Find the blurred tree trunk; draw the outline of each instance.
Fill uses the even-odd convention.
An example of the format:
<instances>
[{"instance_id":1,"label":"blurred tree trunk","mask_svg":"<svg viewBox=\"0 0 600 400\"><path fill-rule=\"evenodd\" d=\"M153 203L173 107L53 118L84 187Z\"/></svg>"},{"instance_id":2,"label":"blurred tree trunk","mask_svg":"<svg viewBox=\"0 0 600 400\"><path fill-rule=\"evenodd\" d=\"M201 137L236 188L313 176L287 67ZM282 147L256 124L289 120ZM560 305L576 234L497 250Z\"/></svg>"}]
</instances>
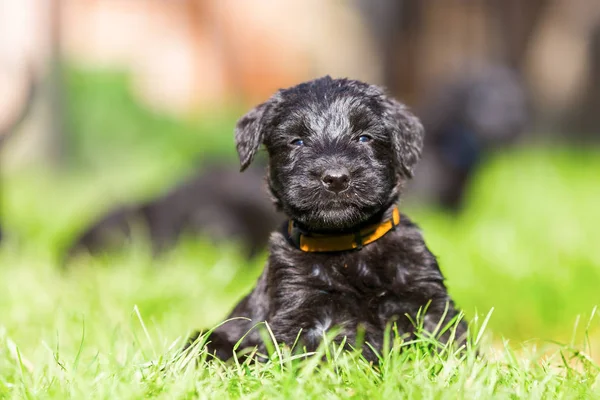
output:
<instances>
[{"instance_id":1,"label":"blurred tree trunk","mask_svg":"<svg viewBox=\"0 0 600 400\"><path fill-rule=\"evenodd\" d=\"M38 7L32 8L25 5L15 5L15 8L21 7L26 9L17 11L29 14L27 20L38 25L18 32L21 35L30 35L36 38L29 43L18 37L9 37L8 41L12 39L18 44L22 42L29 47L28 53L15 55L22 70L14 72L18 80L22 77L24 69L29 68L35 76L36 94L31 100L31 111L22 127L12 137L3 150L3 160L9 168L41 163L46 166L55 168L63 164L65 153L65 92L62 60L61 35L61 0L51 0Z\"/></svg>"},{"instance_id":2,"label":"blurred tree trunk","mask_svg":"<svg viewBox=\"0 0 600 400\"><path fill-rule=\"evenodd\" d=\"M501 50L501 60L514 69L520 71L523 66L524 59L538 24L544 15L544 12L550 3L550 0L494 0L489 2L484 0L490 8L491 20L495 22L491 34L500 40L499 46Z\"/></svg>"},{"instance_id":3,"label":"blurred tree trunk","mask_svg":"<svg viewBox=\"0 0 600 400\"><path fill-rule=\"evenodd\" d=\"M564 129L565 133L572 137L576 135L575 140L586 143L591 141L600 142L600 22L593 29L590 34L588 52L588 70L585 87L580 101L576 103Z\"/></svg>"},{"instance_id":4,"label":"blurred tree trunk","mask_svg":"<svg viewBox=\"0 0 600 400\"><path fill-rule=\"evenodd\" d=\"M3 146L9 137L14 133L16 129L25 119L31 109L37 86L31 69L24 80L26 87L22 88L24 93L23 100L16 105L13 110L9 110L7 117L0 120L0 154L1 156ZM3 236L3 201L3 177L2 160L0 157L0 241Z\"/></svg>"},{"instance_id":5,"label":"blurred tree trunk","mask_svg":"<svg viewBox=\"0 0 600 400\"><path fill-rule=\"evenodd\" d=\"M53 166L60 166L63 162L66 154L65 115L65 94L63 62L61 40L61 24L62 0L51 0L50 5L50 21L49 25L50 33L50 53L48 74L46 78L46 100L49 108L47 134L49 138L46 144L50 147L45 151L47 161Z\"/></svg>"},{"instance_id":6,"label":"blurred tree trunk","mask_svg":"<svg viewBox=\"0 0 600 400\"><path fill-rule=\"evenodd\" d=\"M378 48L383 69L383 83L392 93L401 94L403 98L414 101L417 92L418 56L417 41L421 24L422 1L418 0L362 0L358 3L360 7Z\"/></svg>"},{"instance_id":7,"label":"blurred tree trunk","mask_svg":"<svg viewBox=\"0 0 600 400\"><path fill-rule=\"evenodd\" d=\"M0 149L3 157L0 161L0 224L2 219L2 175L6 158L18 165L30 161L40 161L46 165L56 167L62 164L65 155L64 92L61 43L61 0L49 0L44 7L26 9L32 21L36 21L36 26L29 27L26 33L33 36L40 30L48 37L49 57L47 61L47 73L43 80L39 78L39 64L34 61L39 61L39 54L30 54L25 60L17 61L17 68L12 63L14 55L17 59L24 57L21 52L13 53L9 52L9 73L12 74L11 83L22 79L24 85L16 89L17 96L23 94L22 99L14 98L7 103L13 108L6 113L7 117L0 122ZM4 38L12 45L24 42L22 36L14 35ZM14 136L14 140L5 148L6 141ZM15 9L28 6L14 3ZM18 129L27 118L25 129ZM35 16L46 16L38 20Z\"/></svg>"}]
</instances>

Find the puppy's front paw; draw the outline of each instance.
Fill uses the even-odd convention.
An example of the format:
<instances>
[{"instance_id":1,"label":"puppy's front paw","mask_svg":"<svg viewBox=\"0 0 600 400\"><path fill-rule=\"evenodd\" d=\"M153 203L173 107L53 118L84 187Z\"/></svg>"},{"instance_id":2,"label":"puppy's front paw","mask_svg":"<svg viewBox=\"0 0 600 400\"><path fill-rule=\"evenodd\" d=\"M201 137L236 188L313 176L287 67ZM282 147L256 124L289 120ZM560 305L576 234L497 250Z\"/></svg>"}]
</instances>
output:
<instances>
[{"instance_id":1,"label":"puppy's front paw","mask_svg":"<svg viewBox=\"0 0 600 400\"><path fill-rule=\"evenodd\" d=\"M225 361L233 357L233 344L223 335L219 332L214 331L209 334L207 332L199 331L195 331L187 340L183 347L182 351L186 351L195 346L205 351L210 355L224 361ZM202 354L199 350L197 354Z\"/></svg>"}]
</instances>

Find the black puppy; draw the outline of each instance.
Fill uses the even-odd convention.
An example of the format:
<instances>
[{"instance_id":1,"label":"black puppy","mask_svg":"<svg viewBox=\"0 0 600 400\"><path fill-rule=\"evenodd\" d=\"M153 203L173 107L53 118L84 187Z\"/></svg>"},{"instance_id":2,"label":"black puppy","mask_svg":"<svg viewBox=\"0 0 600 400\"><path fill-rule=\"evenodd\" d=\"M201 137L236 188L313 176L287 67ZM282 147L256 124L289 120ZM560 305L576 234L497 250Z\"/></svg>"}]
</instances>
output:
<instances>
[{"instance_id":1,"label":"black puppy","mask_svg":"<svg viewBox=\"0 0 600 400\"><path fill-rule=\"evenodd\" d=\"M423 107L420 114L427 132L426 150L415 178L409 187L410 197L415 197L421 202L429 200L436 203L450 211L459 211L463 205L465 194L474 175L483 161L495 151L514 145L523 135L529 120L527 93L517 73L506 67L499 65L483 68L477 72L458 76L439 86Z\"/></svg>"},{"instance_id":2,"label":"black puppy","mask_svg":"<svg viewBox=\"0 0 600 400\"><path fill-rule=\"evenodd\" d=\"M444 326L458 314L448 294L435 257L427 248L419 229L405 216L399 214L396 203L420 156L424 132L419 120L403 105L386 96L380 88L353 80L325 77L281 91L243 117L237 124L236 140L242 171L248 167L262 143L269 153L268 185L276 204L289 218L289 222L271 235L268 262L254 289L234 309L229 318L242 317L219 326L209 337L208 351L223 359L231 358L235 344L246 334L239 349L257 345L261 352L265 347L254 325L264 320L268 323L278 343L292 345L298 340L308 351L315 350L328 328L338 327L340 339L345 336L350 344L354 344L360 332L367 344L380 351L383 347L386 324L395 323L399 333L410 337L415 331L414 322L420 309L427 310L422 322L425 330L435 331L438 324ZM366 345L362 353L367 359L376 360L375 354ZM459 322L456 335L463 338L466 329L465 322Z\"/></svg>"},{"instance_id":3,"label":"black puppy","mask_svg":"<svg viewBox=\"0 0 600 400\"><path fill-rule=\"evenodd\" d=\"M232 166L211 164L207 166L196 176L171 189L164 195L141 204L118 207L102 217L75 239L66 253L66 261L80 252L98 254L111 249L125 247L133 234L132 230L136 223L146 228L154 253L159 254L175 245L182 235L204 235L219 243L234 240L240 241L249 259L265 248L271 231L284 219L274 211L267 195L259 189L264 182L264 168L257 168L250 170L248 175L241 175Z\"/></svg>"}]
</instances>

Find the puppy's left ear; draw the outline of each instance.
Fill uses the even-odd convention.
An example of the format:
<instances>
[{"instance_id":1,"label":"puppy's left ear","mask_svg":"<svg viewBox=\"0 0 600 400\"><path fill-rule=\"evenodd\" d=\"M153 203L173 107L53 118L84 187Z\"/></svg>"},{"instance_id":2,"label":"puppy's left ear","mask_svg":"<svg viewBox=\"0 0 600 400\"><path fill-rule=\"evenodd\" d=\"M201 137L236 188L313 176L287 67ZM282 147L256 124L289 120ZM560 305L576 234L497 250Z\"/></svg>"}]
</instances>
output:
<instances>
[{"instance_id":1,"label":"puppy's left ear","mask_svg":"<svg viewBox=\"0 0 600 400\"><path fill-rule=\"evenodd\" d=\"M391 131L393 147L400 167L403 174L406 178L412 178L414 174L414 170L417 163L421 156L424 139L424 130L423 126L418 118L408 110L406 106L393 99L386 97L384 100L384 106L386 115L385 122L390 133Z\"/></svg>"}]
</instances>

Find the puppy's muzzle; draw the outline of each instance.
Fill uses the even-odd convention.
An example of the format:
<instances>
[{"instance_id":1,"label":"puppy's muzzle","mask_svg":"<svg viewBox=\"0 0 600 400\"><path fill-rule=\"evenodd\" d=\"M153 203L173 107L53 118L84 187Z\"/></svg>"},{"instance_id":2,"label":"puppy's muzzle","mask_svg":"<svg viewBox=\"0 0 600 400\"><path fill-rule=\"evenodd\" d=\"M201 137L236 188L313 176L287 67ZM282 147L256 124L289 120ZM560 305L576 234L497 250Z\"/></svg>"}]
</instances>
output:
<instances>
[{"instance_id":1,"label":"puppy's muzzle","mask_svg":"<svg viewBox=\"0 0 600 400\"><path fill-rule=\"evenodd\" d=\"M347 189L349 185L349 173L347 169L343 167L334 168L328 169L322 174L321 179L323 185L327 190L335 193L339 193Z\"/></svg>"}]
</instances>

